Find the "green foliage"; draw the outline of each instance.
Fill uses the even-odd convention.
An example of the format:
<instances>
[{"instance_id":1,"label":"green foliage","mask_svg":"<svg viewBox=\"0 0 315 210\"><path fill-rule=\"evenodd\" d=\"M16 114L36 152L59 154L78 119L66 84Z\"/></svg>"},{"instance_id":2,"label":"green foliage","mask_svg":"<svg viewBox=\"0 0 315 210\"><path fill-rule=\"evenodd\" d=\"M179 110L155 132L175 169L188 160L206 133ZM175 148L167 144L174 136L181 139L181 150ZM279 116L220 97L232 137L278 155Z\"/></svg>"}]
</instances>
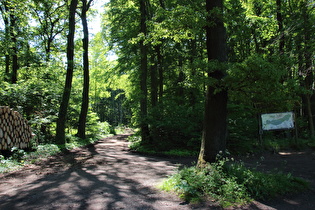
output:
<instances>
[{"instance_id":1,"label":"green foliage","mask_svg":"<svg viewBox=\"0 0 315 210\"><path fill-rule=\"evenodd\" d=\"M279 171L263 173L255 170L246 168L243 164L237 163L238 164L232 163L226 169L227 173L232 177L236 177L237 182L245 186L247 191L252 198L257 199L261 199L266 200L277 196L282 195L289 193L296 192L306 189L308 187L308 183L304 180L294 177L290 174L285 174Z\"/></svg>"},{"instance_id":2,"label":"green foliage","mask_svg":"<svg viewBox=\"0 0 315 210\"><path fill-rule=\"evenodd\" d=\"M254 55L247 58L243 63L238 63L231 67L229 71L229 77L227 78L227 82L231 91L231 100L257 107L256 112L259 113L280 111L287 110L292 110L296 101L297 88L297 84L292 83L286 76L286 71L285 67L276 61L270 61L258 55Z\"/></svg>"},{"instance_id":3,"label":"green foliage","mask_svg":"<svg viewBox=\"0 0 315 210\"><path fill-rule=\"evenodd\" d=\"M198 154L198 151L190 149L176 148L178 149L168 149L168 150L164 148L162 149L159 147L152 145L143 145L141 141L141 137L137 134L135 134L128 137L128 141L130 142L129 147L131 150L142 153L154 155L172 156L183 157L189 157L194 156L195 158Z\"/></svg>"},{"instance_id":4,"label":"green foliage","mask_svg":"<svg viewBox=\"0 0 315 210\"><path fill-rule=\"evenodd\" d=\"M20 168L24 165L27 155L25 151L16 147L12 147L10 151L11 152L10 157L5 158L3 155L0 155L0 173L8 172L11 171L16 170Z\"/></svg>"},{"instance_id":5,"label":"green foliage","mask_svg":"<svg viewBox=\"0 0 315 210\"><path fill-rule=\"evenodd\" d=\"M195 142L194 140L199 138L201 133L202 121L202 107L200 103L194 106L176 101L181 99L173 97L173 99L168 99L163 101L163 103L152 109L148 121L152 128L152 136L154 139L155 147L159 150L168 150L174 148L189 148L193 150L198 150L200 145L199 141ZM190 142L194 141L195 145Z\"/></svg>"},{"instance_id":6,"label":"green foliage","mask_svg":"<svg viewBox=\"0 0 315 210\"><path fill-rule=\"evenodd\" d=\"M1 106L6 105L22 114L29 122L39 142L51 142L53 125L57 117L58 107L61 88L58 72L59 74L60 66L42 67L38 67L34 66L34 67L25 68L20 70L20 80L15 84L10 84L6 82L1 82L2 87L0 91L0 96Z\"/></svg>"},{"instance_id":7,"label":"green foliage","mask_svg":"<svg viewBox=\"0 0 315 210\"><path fill-rule=\"evenodd\" d=\"M56 154L62 151L60 149L57 145L53 144L46 144L44 145L37 145L32 151L26 152L24 150L13 147L11 150L11 156L7 158L3 157L5 156L0 155L0 173L3 173L16 170L24 166L24 164L31 164L41 160L42 159Z\"/></svg>"},{"instance_id":8,"label":"green foliage","mask_svg":"<svg viewBox=\"0 0 315 210\"><path fill-rule=\"evenodd\" d=\"M25 158L26 152L22 149L20 149L16 147L12 147L11 150L11 152L12 154L10 158L13 160L18 161L16 162L20 162Z\"/></svg>"},{"instance_id":9,"label":"green foliage","mask_svg":"<svg viewBox=\"0 0 315 210\"><path fill-rule=\"evenodd\" d=\"M230 101L228 105L229 113L229 117L228 121L229 125L229 150L234 153L254 152L258 144L259 126L259 116L263 113L268 113L290 111L295 110L296 105L299 104L299 96L302 91L298 83L294 82L291 78L287 76L287 71L286 66L291 64L290 58L282 57L281 61L274 57L266 58L259 55L253 55L244 60L243 62L232 65L228 72L228 78L226 79L229 89L229 97Z\"/></svg>"},{"instance_id":10,"label":"green foliage","mask_svg":"<svg viewBox=\"0 0 315 210\"><path fill-rule=\"evenodd\" d=\"M21 167L21 162L18 162L14 160L10 159L6 159L4 156L0 155L0 173L3 173L11 171L16 170Z\"/></svg>"},{"instance_id":11,"label":"green foliage","mask_svg":"<svg viewBox=\"0 0 315 210\"><path fill-rule=\"evenodd\" d=\"M185 157L194 156L194 157L198 156L198 151L194 151L186 149L171 149L171 150L163 152L163 154L171 156Z\"/></svg>"},{"instance_id":12,"label":"green foliage","mask_svg":"<svg viewBox=\"0 0 315 210\"><path fill-rule=\"evenodd\" d=\"M225 173L224 168L225 161L219 161L218 163L210 164L203 168L191 167L182 169L173 175L164 182L161 187L164 190L169 190L177 192L180 196L182 198L188 201L199 201L203 198L207 197L210 199L214 199L220 203L223 207L227 207L232 205L245 204L251 200L245 188L242 184L237 183L235 177L231 177Z\"/></svg>"},{"instance_id":13,"label":"green foliage","mask_svg":"<svg viewBox=\"0 0 315 210\"><path fill-rule=\"evenodd\" d=\"M66 143L67 144L58 146L62 149L70 150L76 148L91 144L95 142L99 138L93 137L94 136L84 139L82 139L75 136L69 135L67 135L66 138Z\"/></svg>"},{"instance_id":14,"label":"green foliage","mask_svg":"<svg viewBox=\"0 0 315 210\"><path fill-rule=\"evenodd\" d=\"M137 133L137 135L135 134L133 135L132 135L128 137L128 141L130 142L129 147L131 149L137 151L141 145L141 138Z\"/></svg>"},{"instance_id":15,"label":"green foliage","mask_svg":"<svg viewBox=\"0 0 315 210\"><path fill-rule=\"evenodd\" d=\"M228 149L231 153L236 154L244 154L248 152L254 152L255 148L258 144L258 125L259 127L258 118L258 114L253 111L252 108L245 104L230 103L228 106L229 113L228 124L228 129L229 133L228 140Z\"/></svg>"},{"instance_id":16,"label":"green foliage","mask_svg":"<svg viewBox=\"0 0 315 210\"><path fill-rule=\"evenodd\" d=\"M61 152L59 147L57 145L53 144L47 144L43 145L38 145L35 151L30 153L29 156L32 157L43 158L45 157L54 155L60 152Z\"/></svg>"},{"instance_id":17,"label":"green foliage","mask_svg":"<svg viewBox=\"0 0 315 210\"><path fill-rule=\"evenodd\" d=\"M163 182L159 187L163 190L177 192L181 198L192 202L200 200L203 198L213 199L217 201L221 206L225 207L245 204L249 202L253 199L268 199L277 196L306 189L308 185L306 181L294 177L290 174L284 174L280 172L272 173L265 173L259 172L254 169L248 169L243 165L227 158L221 158L215 163L209 164L202 168L192 167L182 169Z\"/></svg>"},{"instance_id":18,"label":"green foliage","mask_svg":"<svg viewBox=\"0 0 315 210\"><path fill-rule=\"evenodd\" d=\"M99 137L92 137L85 139L81 139L74 136L68 135L67 137L67 141L66 145L46 144L41 144L34 147L32 151L25 152L24 150L16 148L17 147L12 148L10 157L6 158L0 154L0 173L3 173L16 170L20 168L26 164L33 164L46 158L50 156L56 155L64 150L70 150L74 148L85 146L93 143L99 139ZM105 123L99 127L104 127L108 129L108 125Z\"/></svg>"}]
</instances>

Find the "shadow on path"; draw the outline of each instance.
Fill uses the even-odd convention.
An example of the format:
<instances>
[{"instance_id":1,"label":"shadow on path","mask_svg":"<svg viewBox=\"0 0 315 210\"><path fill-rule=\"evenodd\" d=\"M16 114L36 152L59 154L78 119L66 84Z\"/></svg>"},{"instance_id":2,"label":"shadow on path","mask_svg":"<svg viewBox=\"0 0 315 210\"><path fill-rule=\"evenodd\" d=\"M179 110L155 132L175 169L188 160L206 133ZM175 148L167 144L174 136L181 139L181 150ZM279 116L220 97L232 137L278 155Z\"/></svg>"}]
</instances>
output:
<instances>
[{"instance_id":1,"label":"shadow on path","mask_svg":"<svg viewBox=\"0 0 315 210\"><path fill-rule=\"evenodd\" d=\"M0 175L0 210L29 209L78 209L97 210L126 209L130 210L139 209L173 210L200 209L221 209L209 203L205 203L198 206L189 205L172 194L162 192L156 189L156 185L173 172L181 165L187 165L196 160L188 158L157 157L133 153L128 151L127 135L120 135L100 140L94 144L82 148L78 148L59 156L54 156L38 165L30 165L17 172ZM289 154L283 153L266 155L262 161L260 157L251 157L244 160L246 165L267 171L277 168L283 171L308 180L312 183L312 189L302 194L287 196L264 202L256 201L244 207L238 207L233 209L315 209L315 154L311 153L300 154L296 153Z\"/></svg>"},{"instance_id":2,"label":"shadow on path","mask_svg":"<svg viewBox=\"0 0 315 210\"><path fill-rule=\"evenodd\" d=\"M158 158L140 155L128 152L127 142L125 140L125 136L121 135L100 140L96 143L83 148L73 150L56 160L54 158L43 163L40 168L26 168L21 171L16 172L0 177L1 181L0 188L0 209L100 209L192 209L187 204L183 205L182 201L175 196L158 191L154 188L158 183L176 170L178 165L175 159L171 160L164 158Z\"/></svg>"}]
</instances>

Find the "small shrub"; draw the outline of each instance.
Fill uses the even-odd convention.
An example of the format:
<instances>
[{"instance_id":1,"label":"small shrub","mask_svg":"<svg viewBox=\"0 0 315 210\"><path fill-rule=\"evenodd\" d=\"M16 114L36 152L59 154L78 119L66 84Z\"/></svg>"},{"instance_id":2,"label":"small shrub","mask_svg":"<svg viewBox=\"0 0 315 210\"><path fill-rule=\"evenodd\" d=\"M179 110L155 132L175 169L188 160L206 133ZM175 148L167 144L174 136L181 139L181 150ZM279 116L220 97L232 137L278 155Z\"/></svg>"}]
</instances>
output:
<instances>
[{"instance_id":1,"label":"small shrub","mask_svg":"<svg viewBox=\"0 0 315 210\"><path fill-rule=\"evenodd\" d=\"M236 164L232 164L227 168L227 172L229 176L236 177L238 183L242 183L246 188L252 198L265 200L278 195L281 195L292 192L300 191L304 189L308 186L307 182L299 178L294 177L290 174L285 174L281 172L277 171L270 173L266 173L260 172L256 170L246 168L243 164L240 163Z\"/></svg>"},{"instance_id":2,"label":"small shrub","mask_svg":"<svg viewBox=\"0 0 315 210\"><path fill-rule=\"evenodd\" d=\"M279 172L275 173L265 173L259 172L253 169L248 169L242 164L226 158L218 159L216 163L209 164L202 168L192 167L181 169L167 179L159 186L162 190L169 191L174 191L179 194L179 196L187 201L196 201L201 200L202 197L209 197L217 201L221 206L226 207L236 205L241 205L249 202L253 199L266 199L291 192L295 192L301 190L306 189L308 185L306 181L294 177L289 174L284 174Z\"/></svg>"},{"instance_id":3,"label":"small shrub","mask_svg":"<svg viewBox=\"0 0 315 210\"><path fill-rule=\"evenodd\" d=\"M197 201L202 199L202 197L210 197L218 201L222 206L226 207L235 204L243 204L251 200L245 188L242 184L237 183L235 178L227 176L224 172L221 163L217 163L215 164L210 164L203 168L191 167L182 169L168 179L162 184L161 189L170 191L172 190L178 193L180 197L190 202L193 201Z\"/></svg>"},{"instance_id":4,"label":"small shrub","mask_svg":"<svg viewBox=\"0 0 315 210\"><path fill-rule=\"evenodd\" d=\"M53 144L47 144L43 145L38 145L37 150L32 154L36 154L38 156L49 156L54 155L60 152L60 148L57 145Z\"/></svg>"},{"instance_id":5,"label":"small shrub","mask_svg":"<svg viewBox=\"0 0 315 210\"><path fill-rule=\"evenodd\" d=\"M130 135L132 136L128 136L128 141L130 142L129 147L132 150L136 150L136 151L140 148L141 144L141 137L138 135Z\"/></svg>"},{"instance_id":6,"label":"small shrub","mask_svg":"<svg viewBox=\"0 0 315 210\"><path fill-rule=\"evenodd\" d=\"M11 157L10 157L11 159L16 161L19 162L23 162L24 156L25 158L26 153L25 151L16 147L12 147L11 151L12 153Z\"/></svg>"},{"instance_id":7,"label":"small shrub","mask_svg":"<svg viewBox=\"0 0 315 210\"><path fill-rule=\"evenodd\" d=\"M2 155L0 155L0 173L9 172L9 171L13 171L20 168L23 164L24 163L23 159L19 159L18 157L12 158L12 155L10 158L6 158ZM24 156L25 155L21 156L24 157Z\"/></svg>"}]
</instances>

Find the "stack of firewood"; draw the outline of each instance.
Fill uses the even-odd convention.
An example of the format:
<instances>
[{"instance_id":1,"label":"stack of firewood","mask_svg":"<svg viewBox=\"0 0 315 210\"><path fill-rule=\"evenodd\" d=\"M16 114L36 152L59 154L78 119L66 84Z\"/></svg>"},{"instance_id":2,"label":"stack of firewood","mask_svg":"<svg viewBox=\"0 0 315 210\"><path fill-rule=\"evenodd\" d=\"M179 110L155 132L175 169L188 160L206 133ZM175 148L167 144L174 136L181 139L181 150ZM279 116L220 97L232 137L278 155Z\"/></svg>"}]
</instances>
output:
<instances>
[{"instance_id":1,"label":"stack of firewood","mask_svg":"<svg viewBox=\"0 0 315 210\"><path fill-rule=\"evenodd\" d=\"M27 123L27 122L18 112L13 110L8 107L0 106L0 150L9 150L13 147L16 147L22 149L28 148L30 145L30 141L32 137L32 132L30 127Z\"/></svg>"}]
</instances>

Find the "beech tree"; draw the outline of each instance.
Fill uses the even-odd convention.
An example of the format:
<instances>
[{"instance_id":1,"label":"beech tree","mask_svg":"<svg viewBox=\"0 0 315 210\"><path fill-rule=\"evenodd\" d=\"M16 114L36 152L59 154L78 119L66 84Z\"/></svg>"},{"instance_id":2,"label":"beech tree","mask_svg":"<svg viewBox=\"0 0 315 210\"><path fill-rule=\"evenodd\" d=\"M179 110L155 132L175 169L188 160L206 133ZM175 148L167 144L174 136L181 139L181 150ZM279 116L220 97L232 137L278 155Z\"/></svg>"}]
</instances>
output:
<instances>
[{"instance_id":1,"label":"beech tree","mask_svg":"<svg viewBox=\"0 0 315 210\"><path fill-rule=\"evenodd\" d=\"M148 65L148 52L147 47L144 41L146 40L142 39L141 39L139 44L140 52L140 91L141 89L140 96L140 112L141 120L140 124L141 132L141 136L144 143L148 142L150 137L149 130L149 129L146 118L147 118L147 104L148 92L147 87ZM148 7L148 1L146 0L139 0L140 4L140 33L143 35L144 39L147 35L147 29Z\"/></svg>"},{"instance_id":2,"label":"beech tree","mask_svg":"<svg viewBox=\"0 0 315 210\"><path fill-rule=\"evenodd\" d=\"M75 26L76 20L75 22L75 17L78 1L79 0L71 0L69 11L69 24L67 44L67 70L65 83L63 95L62 97L58 115L56 133L55 141L59 144L65 144L65 125L67 118L67 111L69 104L70 95L72 86L73 73L74 69L74 44Z\"/></svg>"},{"instance_id":3,"label":"beech tree","mask_svg":"<svg viewBox=\"0 0 315 210\"><path fill-rule=\"evenodd\" d=\"M208 13L207 19L208 23L206 27L206 36L207 56L209 64L208 77L211 80L209 85L207 85L207 90L205 106L204 123L201 147L197 165L201 167L207 162L214 162L218 153L225 150L226 146L227 130L227 105L228 93L223 80L226 75L226 70L224 65L227 61L226 32L223 21L223 0L206 0L206 9Z\"/></svg>"},{"instance_id":4,"label":"beech tree","mask_svg":"<svg viewBox=\"0 0 315 210\"><path fill-rule=\"evenodd\" d=\"M82 99L80 115L78 125L78 131L77 136L81 138L85 138L86 121L89 105L89 88L90 84L89 61L89 55L88 57L89 49L89 35L87 19L87 12L89 9L93 0L81 0L82 4L81 8L81 12L79 14L82 22L83 30L83 40L82 38L83 46L83 65L84 79L83 86Z\"/></svg>"},{"instance_id":5,"label":"beech tree","mask_svg":"<svg viewBox=\"0 0 315 210\"><path fill-rule=\"evenodd\" d=\"M61 0L56 1L46 0L34 0L31 4L31 10L33 14L34 20L39 24L35 28L34 34L38 37L40 41L37 45L41 48L44 48L45 53L44 54L44 60L47 62L51 60L51 52L55 49L60 49L60 46L61 42L57 43L56 41L58 36L63 34L62 33L66 30L67 6L66 2Z\"/></svg>"},{"instance_id":6,"label":"beech tree","mask_svg":"<svg viewBox=\"0 0 315 210\"><path fill-rule=\"evenodd\" d=\"M20 27L22 22L25 22L25 16L23 16L21 12L23 9L21 7L24 1L20 2L16 1L9 1L5 0L0 2L0 11L4 22L5 32L5 39L6 43L5 48L5 64L6 62L5 72L7 80L14 84L18 79L19 59L19 55L18 48L20 47L18 38L21 36L21 31L25 28Z\"/></svg>"}]
</instances>

